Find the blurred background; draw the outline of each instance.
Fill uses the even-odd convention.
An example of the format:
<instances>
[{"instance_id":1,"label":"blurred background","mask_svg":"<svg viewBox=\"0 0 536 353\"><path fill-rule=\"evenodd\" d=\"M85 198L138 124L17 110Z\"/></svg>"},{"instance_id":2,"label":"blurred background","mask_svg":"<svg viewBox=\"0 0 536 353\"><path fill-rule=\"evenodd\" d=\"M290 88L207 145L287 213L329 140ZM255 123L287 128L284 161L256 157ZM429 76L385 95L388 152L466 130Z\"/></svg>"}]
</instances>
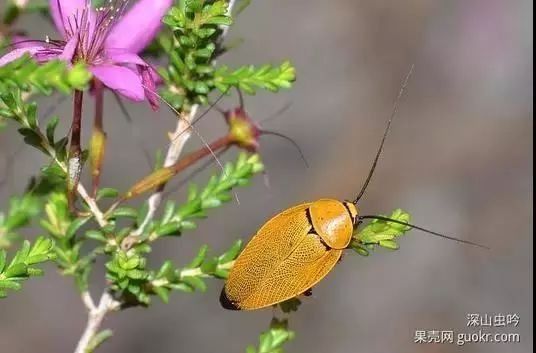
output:
<instances>
[{"instance_id":1,"label":"blurred background","mask_svg":"<svg viewBox=\"0 0 536 353\"><path fill-rule=\"evenodd\" d=\"M292 136L302 147L311 167L305 168L297 153L281 140L263 137L261 151L270 179L269 189L259 176L251 187L238 190L240 205L232 202L217 210L193 232L158 243L149 260L155 266L167 257L185 265L202 244L209 243L215 253L223 252L235 238L248 239L268 217L292 205L322 197L353 198L368 171L401 82L412 62L416 68L374 179L359 207L365 213L387 213L399 206L412 214L414 223L492 247L487 251L412 231L400 241L400 251L379 250L367 259L349 252L340 265L314 289L313 294L290 319L290 327L298 333L286 352L528 352L532 347L533 315L532 186L533 1L470 0L444 1L271 0L254 2L238 19L227 40L244 39L244 43L220 60L231 66L291 60L297 68L297 80L293 90L279 94L262 93L246 99L248 112L259 121L291 102L291 107L279 118L266 123L266 127ZM108 318L103 326L114 330L115 335L99 352L243 352L248 344L257 343L259 333L267 328L273 311L229 312L221 308L217 299L223 282L211 281L207 294L175 294L167 306L156 301L150 309L134 308ZM0 352L71 352L84 326L87 316L70 279L62 278L49 266L46 278L30 281L22 292L3 301L0 306ZM145 105L129 105L135 124L128 125L112 98L107 96L105 124L110 139L103 184L123 189L149 170L141 145L152 151L166 148L166 133L174 127L174 116L164 109L155 117ZM520 325L499 331L520 333L521 342L508 344L438 344L418 345L413 342L416 330L448 330L470 333L476 329L466 327L466 315L472 313L518 313ZM21 148L21 138L10 129L0 134L0 171L8 173L7 183L0 191L0 206L5 209L9 196L23 191L28 176L35 174L44 161L35 150L24 146L12 164L5 159ZM219 136L225 127L219 113L213 111L198 127L207 140ZM25 18L19 25L39 37L55 32L49 24L35 18ZM102 271L93 274L93 294L97 297L103 286ZM67 101L55 109L60 116L70 117L70 105ZM217 169L214 165L194 180L203 183ZM41 102L41 111L55 104L55 97ZM236 97L228 97L221 105L231 107L237 103ZM184 187L170 196L177 200L184 200ZM193 137L187 148L193 150L201 144ZM234 159L235 150L221 158Z\"/></svg>"}]
</instances>

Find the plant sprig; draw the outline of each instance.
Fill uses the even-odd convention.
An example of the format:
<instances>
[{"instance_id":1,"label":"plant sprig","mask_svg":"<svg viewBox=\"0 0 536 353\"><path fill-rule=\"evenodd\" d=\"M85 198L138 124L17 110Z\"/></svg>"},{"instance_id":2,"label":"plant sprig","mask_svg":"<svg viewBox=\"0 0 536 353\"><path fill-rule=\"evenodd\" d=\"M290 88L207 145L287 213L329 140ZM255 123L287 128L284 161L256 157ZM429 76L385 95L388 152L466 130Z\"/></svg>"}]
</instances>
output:
<instances>
[{"instance_id":1,"label":"plant sprig","mask_svg":"<svg viewBox=\"0 0 536 353\"><path fill-rule=\"evenodd\" d=\"M15 254L10 262L7 261L7 254L5 250L0 250L0 299L7 296L7 290L19 291L22 287L21 282L31 277L43 275L43 270L34 266L50 260L54 259L54 241L44 237L38 237L32 246L28 240L24 241L20 249Z\"/></svg>"},{"instance_id":2,"label":"plant sprig","mask_svg":"<svg viewBox=\"0 0 536 353\"><path fill-rule=\"evenodd\" d=\"M248 65L232 70L225 66L215 67L215 59L225 51L219 39L223 26L230 26L233 22L232 17L227 12L228 2L223 0L212 1L192 0L180 2L178 6L172 8L164 20L172 35L161 35L159 41L161 48L169 57L170 61L166 70L160 70L166 84L161 95L172 104L176 109L188 112L193 104L208 104L208 95L216 88L224 94L232 87L242 88L247 94L254 94L259 88L275 92L281 89L290 88L295 78L295 71L291 64L287 61L278 66L265 65L260 67Z\"/></svg>"},{"instance_id":3,"label":"plant sprig","mask_svg":"<svg viewBox=\"0 0 536 353\"><path fill-rule=\"evenodd\" d=\"M59 168L46 168L42 171L55 174L56 179L65 177L67 169L65 162L67 154L68 137L64 137L56 139L55 134L59 121L59 117L52 117L48 122L44 131L40 128L37 105L35 102L29 103L25 101L21 90L15 88L14 90L0 93L0 116L13 121L19 124L18 132L23 136L25 143L37 149L52 159ZM83 160L87 159L87 152L84 151Z\"/></svg>"},{"instance_id":4,"label":"plant sprig","mask_svg":"<svg viewBox=\"0 0 536 353\"><path fill-rule=\"evenodd\" d=\"M0 212L0 249L9 247L13 241L19 238L17 231L18 230L28 225L34 217L40 213L40 209L42 205L41 201L36 197L31 194L26 194L21 197L11 197L10 204L7 213Z\"/></svg>"},{"instance_id":5,"label":"plant sprig","mask_svg":"<svg viewBox=\"0 0 536 353\"><path fill-rule=\"evenodd\" d=\"M176 268L170 260L164 262L162 266L155 272L146 268L147 261L144 254L149 250L148 246L138 246L126 251L120 251L114 254L112 260L106 263L107 277L112 284L112 289L122 297L128 305L149 305L152 296L156 295L166 304L169 300L169 296L172 291L180 291L190 293L196 291L204 292L207 288L204 278L216 278L223 279L227 277L228 273L241 249L241 241L236 241L231 248L221 255L216 257L208 257L208 246L204 245L190 264L182 268Z\"/></svg>"},{"instance_id":6,"label":"plant sprig","mask_svg":"<svg viewBox=\"0 0 536 353\"><path fill-rule=\"evenodd\" d=\"M65 62L58 60L53 60L43 64L38 63L27 55L0 67L0 91L7 92L12 89L18 89L25 92L29 92L34 89L41 94L50 95L54 90L66 94L70 93L75 90L81 90L86 88L92 76L83 63L78 63L70 67Z\"/></svg>"},{"instance_id":7,"label":"plant sprig","mask_svg":"<svg viewBox=\"0 0 536 353\"><path fill-rule=\"evenodd\" d=\"M214 73L214 86L222 92L226 92L232 87L236 87L251 95L255 94L258 88L265 89L269 91L276 92L282 89L289 89L296 77L294 68L288 60L278 66L266 65L259 67L251 65L232 70L226 66L219 67Z\"/></svg>"},{"instance_id":8,"label":"plant sprig","mask_svg":"<svg viewBox=\"0 0 536 353\"><path fill-rule=\"evenodd\" d=\"M67 197L64 192L54 192L49 195L48 200L45 206L45 212L47 217L41 220L41 225L55 241L56 246L54 248L56 263L64 275L69 275L74 277L76 285L80 292L86 290L88 285L87 280L91 269L91 265L97 254L102 252L101 247L96 248L84 255L81 250L85 240L83 237L77 236L80 229L89 221L90 217L74 217L68 207Z\"/></svg>"},{"instance_id":9,"label":"plant sprig","mask_svg":"<svg viewBox=\"0 0 536 353\"><path fill-rule=\"evenodd\" d=\"M259 342L258 346L248 346L245 353L283 353L283 345L294 339L295 333L288 329L288 320L279 320L274 318L270 324L270 328L259 336Z\"/></svg>"},{"instance_id":10,"label":"plant sprig","mask_svg":"<svg viewBox=\"0 0 536 353\"><path fill-rule=\"evenodd\" d=\"M170 261L165 262L157 273L151 279L151 288L163 301L167 303L170 292L174 290L190 293L196 291L206 292L207 286L204 279L209 278L213 278L224 279L228 277L229 271L232 267L242 247L242 242L238 239L226 252L219 256L213 257L208 256L208 245L202 246L193 261L184 268L174 268Z\"/></svg>"}]
</instances>

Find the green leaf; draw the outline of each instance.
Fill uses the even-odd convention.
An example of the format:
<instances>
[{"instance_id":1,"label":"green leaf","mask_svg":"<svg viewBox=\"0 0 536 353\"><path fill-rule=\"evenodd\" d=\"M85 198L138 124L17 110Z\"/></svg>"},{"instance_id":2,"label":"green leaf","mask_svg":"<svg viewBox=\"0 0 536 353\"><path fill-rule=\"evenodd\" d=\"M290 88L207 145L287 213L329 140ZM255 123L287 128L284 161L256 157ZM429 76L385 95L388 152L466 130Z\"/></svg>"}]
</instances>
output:
<instances>
[{"instance_id":1,"label":"green leaf","mask_svg":"<svg viewBox=\"0 0 536 353\"><path fill-rule=\"evenodd\" d=\"M397 250L399 247L396 241L392 240L381 240L377 243L381 246L385 248L393 250Z\"/></svg>"},{"instance_id":2,"label":"green leaf","mask_svg":"<svg viewBox=\"0 0 536 353\"><path fill-rule=\"evenodd\" d=\"M255 94L257 88L262 88L276 93L279 89L287 89L291 87L296 78L294 68L287 60L278 66L265 65L260 67L251 66L245 66L232 71L226 66L220 66L214 74L214 81L216 86L220 91L224 92L228 91L231 86L238 87L249 94Z\"/></svg>"},{"instance_id":3,"label":"green leaf","mask_svg":"<svg viewBox=\"0 0 536 353\"><path fill-rule=\"evenodd\" d=\"M399 247L397 239L408 231L410 227L396 223L374 219L371 222L361 229L357 229L351 242L350 247L359 254L364 256L368 256L370 250L374 249L375 244L390 250L397 250ZM410 215L402 210L400 209L395 209L388 218L402 222L409 223L410 219Z\"/></svg>"},{"instance_id":4,"label":"green leaf","mask_svg":"<svg viewBox=\"0 0 536 353\"><path fill-rule=\"evenodd\" d=\"M169 301L169 290L161 287L154 287L153 289L154 291L163 302L167 304Z\"/></svg>"},{"instance_id":5,"label":"green leaf","mask_svg":"<svg viewBox=\"0 0 536 353\"><path fill-rule=\"evenodd\" d=\"M219 261L217 261L221 264L227 263L235 260L239 254L242 247L242 240L237 240L228 251L226 251L223 255L219 257Z\"/></svg>"},{"instance_id":6,"label":"green leaf","mask_svg":"<svg viewBox=\"0 0 536 353\"><path fill-rule=\"evenodd\" d=\"M280 321L276 319L274 319L271 324L269 330L262 333L259 338L259 344L258 348L252 347L254 346L249 346L246 350L247 353L253 352L260 353L278 353L283 352L283 345L287 343L294 338L294 333L288 329L288 322L285 320Z\"/></svg>"},{"instance_id":7,"label":"green leaf","mask_svg":"<svg viewBox=\"0 0 536 353\"><path fill-rule=\"evenodd\" d=\"M5 250L0 250L0 274L4 270L6 263L7 254L6 254Z\"/></svg>"},{"instance_id":8,"label":"green leaf","mask_svg":"<svg viewBox=\"0 0 536 353\"><path fill-rule=\"evenodd\" d=\"M201 278L195 277L184 277L183 276L182 281L196 290L198 290L202 292L206 292L207 287L205 283Z\"/></svg>"},{"instance_id":9,"label":"green leaf","mask_svg":"<svg viewBox=\"0 0 536 353\"><path fill-rule=\"evenodd\" d=\"M232 23L233 22L231 18L230 17L222 16L216 16L211 18L204 23L206 24L210 24L219 25L230 26Z\"/></svg>"},{"instance_id":10,"label":"green leaf","mask_svg":"<svg viewBox=\"0 0 536 353\"><path fill-rule=\"evenodd\" d=\"M87 221L91 218L87 217L82 217L84 218L78 218L72 221L68 228L65 234L66 237L69 238L74 237L76 233L83 225L87 223Z\"/></svg>"},{"instance_id":11,"label":"green leaf","mask_svg":"<svg viewBox=\"0 0 536 353\"><path fill-rule=\"evenodd\" d=\"M134 270L130 270L127 272L127 276L133 279L134 279L138 280L147 278L147 273L144 271L136 269L132 269Z\"/></svg>"},{"instance_id":12,"label":"green leaf","mask_svg":"<svg viewBox=\"0 0 536 353\"><path fill-rule=\"evenodd\" d=\"M182 228L182 227L181 223L177 222L170 222L156 229L155 234L158 236L162 236L179 235Z\"/></svg>"},{"instance_id":13,"label":"green leaf","mask_svg":"<svg viewBox=\"0 0 536 353\"><path fill-rule=\"evenodd\" d=\"M114 210L111 214L112 218L129 218L136 219L137 217L138 211L135 209L128 207L119 207Z\"/></svg>"},{"instance_id":14,"label":"green leaf","mask_svg":"<svg viewBox=\"0 0 536 353\"><path fill-rule=\"evenodd\" d=\"M211 258L213 259L208 259L205 261L203 263L200 267L201 272L202 272L205 274L209 274L209 275L214 273L218 267L219 264L216 258Z\"/></svg>"},{"instance_id":15,"label":"green leaf","mask_svg":"<svg viewBox=\"0 0 536 353\"><path fill-rule=\"evenodd\" d=\"M27 105L26 110L26 120L29 127L29 128L34 130L38 128L37 117L37 106L35 103L31 103Z\"/></svg>"},{"instance_id":16,"label":"green leaf","mask_svg":"<svg viewBox=\"0 0 536 353\"><path fill-rule=\"evenodd\" d=\"M81 62L77 62L68 72L67 81L70 87L81 89L85 87L92 77L91 73L87 69L85 65Z\"/></svg>"},{"instance_id":17,"label":"green leaf","mask_svg":"<svg viewBox=\"0 0 536 353\"><path fill-rule=\"evenodd\" d=\"M171 273L174 271L172 262L168 260L169 261L164 262L164 263L161 267L157 275L155 276L158 278L168 277L170 273Z\"/></svg>"},{"instance_id":18,"label":"green leaf","mask_svg":"<svg viewBox=\"0 0 536 353\"><path fill-rule=\"evenodd\" d=\"M8 289L17 291L21 289L22 288L21 284L14 281L6 280L0 280L0 290L4 291L2 290Z\"/></svg>"},{"instance_id":19,"label":"green leaf","mask_svg":"<svg viewBox=\"0 0 536 353\"><path fill-rule=\"evenodd\" d=\"M96 199L99 200L103 198L117 198L119 195L119 191L115 189L111 188L101 188L103 189L99 189L96 196Z\"/></svg>"},{"instance_id":20,"label":"green leaf","mask_svg":"<svg viewBox=\"0 0 536 353\"><path fill-rule=\"evenodd\" d=\"M20 263L24 263L28 256L30 251L30 242L26 239L22 244L20 250L16 253L9 266L10 267L16 264Z\"/></svg>"},{"instance_id":21,"label":"green leaf","mask_svg":"<svg viewBox=\"0 0 536 353\"><path fill-rule=\"evenodd\" d=\"M88 230L85 235L87 236L85 237L92 239L103 242L107 242L107 239L103 232L102 232L98 230Z\"/></svg>"},{"instance_id":22,"label":"green leaf","mask_svg":"<svg viewBox=\"0 0 536 353\"><path fill-rule=\"evenodd\" d=\"M173 202L169 201L166 204L163 216L162 217L162 224L165 224L169 222L172 218L175 210L175 205Z\"/></svg>"},{"instance_id":23,"label":"green leaf","mask_svg":"<svg viewBox=\"0 0 536 353\"><path fill-rule=\"evenodd\" d=\"M131 270L137 268L140 264L140 257L136 256L133 256L125 261L121 266L123 268L127 270Z\"/></svg>"},{"instance_id":24,"label":"green leaf","mask_svg":"<svg viewBox=\"0 0 536 353\"><path fill-rule=\"evenodd\" d=\"M198 267L202 264L206 257L206 255L208 251L208 245L203 245L198 252L198 253L191 263L186 267L189 268L194 268Z\"/></svg>"},{"instance_id":25,"label":"green leaf","mask_svg":"<svg viewBox=\"0 0 536 353\"><path fill-rule=\"evenodd\" d=\"M5 232L12 232L30 224L31 219L39 214L41 205L41 201L36 197L30 194L25 194L22 198L16 197L11 198L9 210L6 215L0 212L0 229L4 229Z\"/></svg>"},{"instance_id":26,"label":"green leaf","mask_svg":"<svg viewBox=\"0 0 536 353\"><path fill-rule=\"evenodd\" d=\"M110 330L105 330L98 332L90 341L86 350L84 353L91 353L95 351L102 343L108 339L113 336L113 332Z\"/></svg>"},{"instance_id":27,"label":"green leaf","mask_svg":"<svg viewBox=\"0 0 536 353\"><path fill-rule=\"evenodd\" d=\"M46 135L48 140L50 144L54 144L55 138L55 131L57 127L59 122L59 117L55 116L51 118L47 124L46 131Z\"/></svg>"},{"instance_id":28,"label":"green leaf","mask_svg":"<svg viewBox=\"0 0 536 353\"><path fill-rule=\"evenodd\" d=\"M22 277L27 275L27 265L22 262L20 263L16 263L12 265L11 264L8 268L3 274L6 278L17 277Z\"/></svg>"},{"instance_id":29,"label":"green leaf","mask_svg":"<svg viewBox=\"0 0 536 353\"><path fill-rule=\"evenodd\" d=\"M145 218L149 210L149 209L146 203L143 206L139 208L138 214L137 218L136 223L138 226L142 225Z\"/></svg>"}]
</instances>

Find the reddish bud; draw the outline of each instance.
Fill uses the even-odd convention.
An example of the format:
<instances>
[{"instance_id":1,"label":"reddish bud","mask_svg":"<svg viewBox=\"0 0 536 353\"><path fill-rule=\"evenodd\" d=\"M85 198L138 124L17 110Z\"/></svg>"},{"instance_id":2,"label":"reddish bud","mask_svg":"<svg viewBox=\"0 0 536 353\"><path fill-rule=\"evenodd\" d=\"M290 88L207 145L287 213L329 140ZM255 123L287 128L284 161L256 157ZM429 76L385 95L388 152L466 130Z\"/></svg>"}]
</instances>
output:
<instances>
[{"instance_id":1,"label":"reddish bud","mask_svg":"<svg viewBox=\"0 0 536 353\"><path fill-rule=\"evenodd\" d=\"M240 107L238 107L225 113L225 118L229 126L229 136L232 142L240 147L252 152L256 152L259 147L259 138L261 134L261 130L258 124L252 120L245 110Z\"/></svg>"}]
</instances>

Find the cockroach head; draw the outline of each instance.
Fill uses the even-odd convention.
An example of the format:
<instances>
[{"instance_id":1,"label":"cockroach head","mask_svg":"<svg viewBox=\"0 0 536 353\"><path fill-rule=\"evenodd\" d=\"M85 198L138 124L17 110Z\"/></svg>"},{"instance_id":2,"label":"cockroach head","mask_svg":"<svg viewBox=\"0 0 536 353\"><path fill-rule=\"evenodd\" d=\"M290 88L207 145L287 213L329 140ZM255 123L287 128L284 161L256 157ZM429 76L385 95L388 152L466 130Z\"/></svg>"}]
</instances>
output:
<instances>
[{"instance_id":1,"label":"cockroach head","mask_svg":"<svg viewBox=\"0 0 536 353\"><path fill-rule=\"evenodd\" d=\"M352 220L352 222L355 226L359 221L359 211L356 205L351 201L346 200L346 201L343 202Z\"/></svg>"}]
</instances>

